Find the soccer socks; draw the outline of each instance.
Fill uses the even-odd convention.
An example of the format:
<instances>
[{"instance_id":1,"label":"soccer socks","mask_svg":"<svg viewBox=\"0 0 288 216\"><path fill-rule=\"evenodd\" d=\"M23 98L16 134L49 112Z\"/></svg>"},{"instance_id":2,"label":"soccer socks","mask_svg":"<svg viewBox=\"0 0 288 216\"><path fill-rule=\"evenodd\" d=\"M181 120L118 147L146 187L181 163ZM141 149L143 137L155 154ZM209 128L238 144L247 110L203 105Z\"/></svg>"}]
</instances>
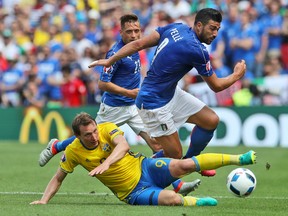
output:
<instances>
[{"instance_id":1,"label":"soccer socks","mask_svg":"<svg viewBox=\"0 0 288 216\"><path fill-rule=\"evenodd\" d=\"M196 166L196 171L198 172L203 170L207 170L216 169L223 166L230 165L241 165L240 162L240 156L242 155L236 155L222 154L210 153L206 153L196 156L192 157L192 160L195 162Z\"/></svg>"},{"instance_id":2,"label":"soccer socks","mask_svg":"<svg viewBox=\"0 0 288 216\"><path fill-rule=\"evenodd\" d=\"M216 199L210 197L198 198L190 196L181 196L182 200L182 205L185 206L216 206L218 203Z\"/></svg>"},{"instance_id":3,"label":"soccer socks","mask_svg":"<svg viewBox=\"0 0 288 216\"><path fill-rule=\"evenodd\" d=\"M175 192L178 193L178 192L183 184L184 182L182 180L178 179L179 180L174 181L172 184L173 187Z\"/></svg>"},{"instance_id":4,"label":"soccer socks","mask_svg":"<svg viewBox=\"0 0 288 216\"><path fill-rule=\"evenodd\" d=\"M196 156L192 157L192 160L195 162L196 166L196 171L198 172L203 170L207 170L216 169L223 166L230 165L244 165L255 164L256 162L256 154L254 151L250 150L250 151L244 154L236 155L224 154L210 153L206 153Z\"/></svg>"},{"instance_id":5,"label":"soccer socks","mask_svg":"<svg viewBox=\"0 0 288 216\"><path fill-rule=\"evenodd\" d=\"M190 141L190 145L188 149L184 158L191 158L192 156L199 155L205 148L208 144L211 139L212 139L215 129L213 130L207 130L200 127L196 125L193 129L191 134Z\"/></svg>"},{"instance_id":6,"label":"soccer socks","mask_svg":"<svg viewBox=\"0 0 288 216\"><path fill-rule=\"evenodd\" d=\"M57 154L58 153L65 150L67 146L73 142L76 137L75 136L71 136L73 137L70 137L62 141L59 141L55 144L53 146L54 149L53 150L56 150ZM54 155L54 151L53 152Z\"/></svg>"}]
</instances>

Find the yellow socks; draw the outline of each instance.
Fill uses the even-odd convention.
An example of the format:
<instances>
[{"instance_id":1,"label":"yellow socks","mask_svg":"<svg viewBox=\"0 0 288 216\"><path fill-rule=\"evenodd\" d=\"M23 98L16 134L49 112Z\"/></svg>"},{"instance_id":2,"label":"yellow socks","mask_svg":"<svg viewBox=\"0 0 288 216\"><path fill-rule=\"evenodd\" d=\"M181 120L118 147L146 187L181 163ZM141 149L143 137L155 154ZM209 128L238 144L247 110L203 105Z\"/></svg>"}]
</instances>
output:
<instances>
[{"instance_id":1,"label":"yellow socks","mask_svg":"<svg viewBox=\"0 0 288 216\"><path fill-rule=\"evenodd\" d=\"M183 206L196 206L196 200L198 200L194 197L190 196L187 196L183 197Z\"/></svg>"},{"instance_id":2,"label":"yellow socks","mask_svg":"<svg viewBox=\"0 0 288 216\"><path fill-rule=\"evenodd\" d=\"M239 165L239 159L240 155L221 154L213 153L205 153L194 157L195 160L193 161L196 163L197 169L196 171L209 170L216 169L223 166L230 165Z\"/></svg>"},{"instance_id":3,"label":"yellow socks","mask_svg":"<svg viewBox=\"0 0 288 216\"><path fill-rule=\"evenodd\" d=\"M198 198L190 196L184 196L186 197L181 196L181 197L183 201L183 206L216 206L218 203L216 199L209 197Z\"/></svg>"}]
</instances>

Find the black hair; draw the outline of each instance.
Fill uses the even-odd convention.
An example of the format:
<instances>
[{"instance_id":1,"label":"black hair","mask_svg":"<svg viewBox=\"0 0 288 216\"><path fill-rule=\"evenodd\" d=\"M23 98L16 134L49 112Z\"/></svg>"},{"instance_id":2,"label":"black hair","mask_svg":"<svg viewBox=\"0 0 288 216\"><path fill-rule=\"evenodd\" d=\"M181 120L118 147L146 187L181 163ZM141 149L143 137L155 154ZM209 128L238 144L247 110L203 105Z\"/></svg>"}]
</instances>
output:
<instances>
[{"instance_id":1,"label":"black hair","mask_svg":"<svg viewBox=\"0 0 288 216\"><path fill-rule=\"evenodd\" d=\"M121 27L122 30L125 26L125 23L130 22L139 22L139 20L137 16L138 15L132 14L125 14L127 15L123 15L120 19Z\"/></svg>"},{"instance_id":2,"label":"black hair","mask_svg":"<svg viewBox=\"0 0 288 216\"><path fill-rule=\"evenodd\" d=\"M220 23L222 22L222 16L220 12L220 11L217 10L212 8L204 8L197 12L194 23L195 26L198 23L196 22L200 22L204 25L208 24L209 20L212 20L217 22Z\"/></svg>"},{"instance_id":3,"label":"black hair","mask_svg":"<svg viewBox=\"0 0 288 216\"><path fill-rule=\"evenodd\" d=\"M62 73L66 73L70 74L71 70L71 68L69 64L65 64L67 65L63 65L61 69Z\"/></svg>"}]
</instances>

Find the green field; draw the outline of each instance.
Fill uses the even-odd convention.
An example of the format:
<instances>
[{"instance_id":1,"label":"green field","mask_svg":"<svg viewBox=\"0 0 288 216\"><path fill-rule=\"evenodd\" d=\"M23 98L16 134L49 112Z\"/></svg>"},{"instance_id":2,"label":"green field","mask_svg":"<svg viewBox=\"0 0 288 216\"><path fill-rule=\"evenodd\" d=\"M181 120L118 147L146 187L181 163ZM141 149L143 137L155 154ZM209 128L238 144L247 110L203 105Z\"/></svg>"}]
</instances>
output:
<instances>
[{"instance_id":1,"label":"green field","mask_svg":"<svg viewBox=\"0 0 288 216\"><path fill-rule=\"evenodd\" d=\"M47 215L51 216L94 215L111 215L115 216L122 215L128 216L143 215L151 216L155 215L160 216L164 215L166 216L211 215L247 215L260 216L287 215L288 205L288 173L287 169L288 159L288 149L278 148L258 148L254 149L257 153L257 165L246 166L253 171L257 178L257 188L249 198L238 198L229 193L226 187L226 178L229 172L237 166L231 166L218 169L216 176L211 178L203 177L196 173L185 177L184 180L188 181L196 178L200 178L202 182L199 189L192 193L196 196L212 196L218 200L218 206L214 207L191 207L141 206L130 206L121 202L106 188L99 182L93 178L89 177L86 171L79 166L74 173L67 177L57 195L46 205L29 205L30 202L40 198L48 182L57 169L60 155L55 156L46 166L42 168L38 166L38 156L44 146L37 143L31 143L26 145L22 145L14 142L7 142L1 141L0 146L0 216L13 216L17 215L22 216L38 216ZM211 147L207 147L205 152L241 153L251 149L245 147L229 148ZM140 151L147 155L151 154L147 146L132 146L133 151ZM270 169L266 170L266 166L267 161L271 165Z\"/></svg>"}]
</instances>

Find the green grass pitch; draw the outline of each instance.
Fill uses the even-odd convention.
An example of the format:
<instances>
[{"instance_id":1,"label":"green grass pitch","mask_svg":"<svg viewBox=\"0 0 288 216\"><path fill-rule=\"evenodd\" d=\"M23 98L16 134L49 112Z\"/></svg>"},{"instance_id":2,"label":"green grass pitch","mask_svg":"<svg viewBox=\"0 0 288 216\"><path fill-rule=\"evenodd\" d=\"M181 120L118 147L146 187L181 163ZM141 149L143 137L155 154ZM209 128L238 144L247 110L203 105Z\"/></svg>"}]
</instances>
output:
<instances>
[{"instance_id":1,"label":"green grass pitch","mask_svg":"<svg viewBox=\"0 0 288 216\"><path fill-rule=\"evenodd\" d=\"M237 166L230 166L218 169L216 177L201 177L197 172L183 178L187 181L197 178L201 178L201 186L191 195L200 196L210 196L218 199L218 205L215 207L183 207L177 206L173 207L159 206L130 206L120 201L106 188L97 180L88 176L88 173L82 168L78 166L73 174L68 175L57 195L46 205L29 205L30 202L40 198L48 182L57 169L61 154L56 156L44 167L39 167L38 162L38 158L40 151L46 146L35 143L31 143L23 145L16 142L6 141L0 141L0 215L7 216L13 216L17 215L26 216L42 216L47 215L51 216L96 215L111 215L116 216L120 215L131 216L144 215L151 216L156 215L175 216L204 215L215 216L234 215L273 216L287 215L288 205L288 174L287 167L288 161L287 157L288 153L288 149L282 148L253 148L257 153L257 165L246 166L253 171L257 179L257 188L250 197L244 198L238 198L229 193L226 187L226 178L229 172ZM232 148L216 147L207 147L204 152L227 153L239 154L251 150L248 147L241 146ZM146 155L151 155L148 146L139 145L131 147L133 151L138 151L142 152ZM271 165L269 170L266 169L267 162Z\"/></svg>"}]
</instances>

